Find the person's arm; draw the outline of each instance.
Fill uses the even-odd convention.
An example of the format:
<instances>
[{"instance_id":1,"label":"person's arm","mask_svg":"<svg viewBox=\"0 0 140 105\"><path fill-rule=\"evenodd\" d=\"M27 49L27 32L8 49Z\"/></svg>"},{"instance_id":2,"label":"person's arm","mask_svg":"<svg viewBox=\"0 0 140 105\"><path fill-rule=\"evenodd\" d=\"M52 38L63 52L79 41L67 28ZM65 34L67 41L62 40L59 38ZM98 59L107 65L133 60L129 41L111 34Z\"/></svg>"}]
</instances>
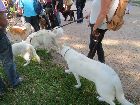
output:
<instances>
[{"instance_id":1,"label":"person's arm","mask_svg":"<svg viewBox=\"0 0 140 105\"><path fill-rule=\"evenodd\" d=\"M93 28L93 31L95 31L100 25L106 17L106 16L108 13L110 8L111 2L113 0L101 0L101 10L98 17L97 18L97 19Z\"/></svg>"},{"instance_id":2,"label":"person's arm","mask_svg":"<svg viewBox=\"0 0 140 105\"><path fill-rule=\"evenodd\" d=\"M64 0L65 7L64 7L66 11L67 1L68 0Z\"/></svg>"},{"instance_id":3,"label":"person's arm","mask_svg":"<svg viewBox=\"0 0 140 105\"><path fill-rule=\"evenodd\" d=\"M7 26L8 22L6 17L5 14L6 11L0 11L0 28L5 28Z\"/></svg>"},{"instance_id":4,"label":"person's arm","mask_svg":"<svg viewBox=\"0 0 140 105\"><path fill-rule=\"evenodd\" d=\"M22 0L19 0L18 4L19 8L23 8L24 7L23 2Z\"/></svg>"},{"instance_id":5,"label":"person's arm","mask_svg":"<svg viewBox=\"0 0 140 105\"><path fill-rule=\"evenodd\" d=\"M59 2L60 1L56 0L55 9L56 11L57 9L57 7Z\"/></svg>"}]
</instances>

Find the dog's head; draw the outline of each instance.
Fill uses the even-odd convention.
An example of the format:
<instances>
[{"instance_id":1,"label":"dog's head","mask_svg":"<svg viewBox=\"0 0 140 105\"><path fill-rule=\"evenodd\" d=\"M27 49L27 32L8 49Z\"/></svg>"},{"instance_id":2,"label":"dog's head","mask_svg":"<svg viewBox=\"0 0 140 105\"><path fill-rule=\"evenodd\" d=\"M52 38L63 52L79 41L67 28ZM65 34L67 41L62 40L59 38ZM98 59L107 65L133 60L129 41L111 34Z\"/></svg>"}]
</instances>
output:
<instances>
[{"instance_id":1,"label":"dog's head","mask_svg":"<svg viewBox=\"0 0 140 105\"><path fill-rule=\"evenodd\" d=\"M53 28L52 32L57 36L61 36L65 33L63 33L63 29L61 27L57 26Z\"/></svg>"},{"instance_id":2,"label":"dog's head","mask_svg":"<svg viewBox=\"0 0 140 105\"><path fill-rule=\"evenodd\" d=\"M61 45L59 45L58 53L64 57L65 57L65 53L67 53L67 51L71 49L70 47L65 44Z\"/></svg>"},{"instance_id":3,"label":"dog's head","mask_svg":"<svg viewBox=\"0 0 140 105\"><path fill-rule=\"evenodd\" d=\"M35 36L37 32L33 32L35 33L32 33L27 37L25 41L30 44L30 42L34 36Z\"/></svg>"}]
</instances>

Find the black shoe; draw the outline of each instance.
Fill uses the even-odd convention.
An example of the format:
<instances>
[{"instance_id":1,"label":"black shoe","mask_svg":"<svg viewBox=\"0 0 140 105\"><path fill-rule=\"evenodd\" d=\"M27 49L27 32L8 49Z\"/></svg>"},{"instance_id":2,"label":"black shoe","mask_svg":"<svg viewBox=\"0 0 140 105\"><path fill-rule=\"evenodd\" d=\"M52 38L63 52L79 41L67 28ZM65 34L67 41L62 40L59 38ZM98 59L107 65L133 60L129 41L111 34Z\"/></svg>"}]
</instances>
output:
<instances>
[{"instance_id":1,"label":"black shoe","mask_svg":"<svg viewBox=\"0 0 140 105\"><path fill-rule=\"evenodd\" d=\"M0 97L2 97L6 94L2 91L2 93L0 90Z\"/></svg>"},{"instance_id":2,"label":"black shoe","mask_svg":"<svg viewBox=\"0 0 140 105\"><path fill-rule=\"evenodd\" d=\"M87 56L88 58L93 59L93 55L90 51Z\"/></svg>"},{"instance_id":3,"label":"black shoe","mask_svg":"<svg viewBox=\"0 0 140 105\"><path fill-rule=\"evenodd\" d=\"M17 84L13 86L13 89L16 89L20 84L21 86L21 84L23 80L23 78L19 77L19 80Z\"/></svg>"}]
</instances>

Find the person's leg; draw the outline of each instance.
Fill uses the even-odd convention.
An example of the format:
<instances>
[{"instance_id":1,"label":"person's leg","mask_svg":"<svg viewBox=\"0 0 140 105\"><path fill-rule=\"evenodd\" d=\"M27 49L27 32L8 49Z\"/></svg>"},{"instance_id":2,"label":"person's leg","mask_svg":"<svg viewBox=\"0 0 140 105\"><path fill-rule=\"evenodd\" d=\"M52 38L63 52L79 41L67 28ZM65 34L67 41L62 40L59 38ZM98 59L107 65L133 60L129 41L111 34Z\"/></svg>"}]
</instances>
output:
<instances>
[{"instance_id":1,"label":"person's leg","mask_svg":"<svg viewBox=\"0 0 140 105\"><path fill-rule=\"evenodd\" d=\"M104 35L107 30L98 29L98 31L100 34L98 38L98 42L97 46L96 50L97 49L98 60L103 63L105 63L104 51L102 45L102 41L104 37Z\"/></svg>"},{"instance_id":2,"label":"person's leg","mask_svg":"<svg viewBox=\"0 0 140 105\"><path fill-rule=\"evenodd\" d=\"M55 14L54 14L52 9L51 8L48 12L49 18L51 24L51 28L53 28L57 26L59 26L58 20Z\"/></svg>"},{"instance_id":3,"label":"person's leg","mask_svg":"<svg viewBox=\"0 0 140 105\"><path fill-rule=\"evenodd\" d=\"M39 17L37 16L32 16L31 19L31 24L33 27L35 31L36 32L40 30L39 21Z\"/></svg>"},{"instance_id":4,"label":"person's leg","mask_svg":"<svg viewBox=\"0 0 140 105\"><path fill-rule=\"evenodd\" d=\"M56 17L58 22L58 26L60 26L61 22L60 14L59 10L56 15Z\"/></svg>"},{"instance_id":5,"label":"person's leg","mask_svg":"<svg viewBox=\"0 0 140 105\"><path fill-rule=\"evenodd\" d=\"M89 58L93 59L94 55L95 57L96 49L96 43L93 36L93 26L95 25L91 24L90 23L91 31L90 37L89 50L90 50L87 56Z\"/></svg>"},{"instance_id":6,"label":"person's leg","mask_svg":"<svg viewBox=\"0 0 140 105\"><path fill-rule=\"evenodd\" d=\"M4 95L5 85L0 76L0 96L3 96Z\"/></svg>"},{"instance_id":7,"label":"person's leg","mask_svg":"<svg viewBox=\"0 0 140 105\"><path fill-rule=\"evenodd\" d=\"M98 60L103 63L105 63L104 51L102 45L102 43L98 43L97 50Z\"/></svg>"},{"instance_id":8,"label":"person's leg","mask_svg":"<svg viewBox=\"0 0 140 105\"><path fill-rule=\"evenodd\" d=\"M0 38L0 46L1 44L0 51L0 59L2 62L4 70L9 80L11 85L13 86L11 87L15 87L20 84L21 81L20 80L18 75L17 74L14 62L13 61L13 56L11 44L5 33L1 33Z\"/></svg>"},{"instance_id":9,"label":"person's leg","mask_svg":"<svg viewBox=\"0 0 140 105\"><path fill-rule=\"evenodd\" d=\"M79 20L81 17L81 9L80 5L78 5L76 6L77 10L77 21L78 19L77 23L80 23L80 20Z\"/></svg>"},{"instance_id":10,"label":"person's leg","mask_svg":"<svg viewBox=\"0 0 140 105\"><path fill-rule=\"evenodd\" d=\"M80 22L83 22L83 10L85 5L83 4L81 4L81 9L80 18L81 18Z\"/></svg>"},{"instance_id":11,"label":"person's leg","mask_svg":"<svg viewBox=\"0 0 140 105\"><path fill-rule=\"evenodd\" d=\"M25 21L26 22L31 24L31 17L24 17Z\"/></svg>"},{"instance_id":12,"label":"person's leg","mask_svg":"<svg viewBox=\"0 0 140 105\"><path fill-rule=\"evenodd\" d=\"M93 35L91 33L90 37L90 41L89 48L90 50L87 56L88 58L93 59L93 58L95 55L97 47L96 45L97 41L96 43L94 39L93 40Z\"/></svg>"}]
</instances>

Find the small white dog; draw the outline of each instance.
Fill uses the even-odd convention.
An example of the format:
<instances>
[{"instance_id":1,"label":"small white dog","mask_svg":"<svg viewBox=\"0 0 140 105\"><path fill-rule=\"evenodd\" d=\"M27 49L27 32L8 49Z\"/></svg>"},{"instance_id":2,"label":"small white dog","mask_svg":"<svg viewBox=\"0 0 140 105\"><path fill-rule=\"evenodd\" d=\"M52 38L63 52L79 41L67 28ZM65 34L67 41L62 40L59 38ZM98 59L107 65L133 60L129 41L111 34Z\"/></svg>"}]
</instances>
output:
<instances>
[{"instance_id":1,"label":"small white dog","mask_svg":"<svg viewBox=\"0 0 140 105\"><path fill-rule=\"evenodd\" d=\"M58 52L63 56L66 61L68 65L69 70L65 70L65 72L70 73L71 71L74 75L76 79L78 84L74 86L77 88L79 88L81 85L80 81L79 76L81 76L89 80L94 82L96 86L97 91L100 96L100 97L97 98L101 101L104 101L111 105L115 105L115 103L113 101L115 97L116 97L119 102L123 105L134 105L125 99L122 87L121 82L118 75L117 74L112 68L105 64L88 58L84 55L74 50L69 47L65 46L61 46L63 47L59 49L61 50Z\"/></svg>"},{"instance_id":2,"label":"small white dog","mask_svg":"<svg viewBox=\"0 0 140 105\"><path fill-rule=\"evenodd\" d=\"M14 57L19 56L23 57L26 61L27 62L23 65L26 66L30 63L30 59L33 58L35 58L40 64L40 58L37 54L36 51L32 45L25 42L25 41L21 41L23 42L16 43L12 45L12 49Z\"/></svg>"},{"instance_id":3,"label":"small white dog","mask_svg":"<svg viewBox=\"0 0 140 105\"><path fill-rule=\"evenodd\" d=\"M46 49L49 50L51 49L50 46L51 45L58 47L57 43L56 42L56 37L59 36L63 35L63 29L60 27L55 27L52 31L50 30L46 30L44 29L34 33L30 34L25 41L28 43L29 43L34 46L35 49L40 48Z\"/></svg>"}]
</instances>

